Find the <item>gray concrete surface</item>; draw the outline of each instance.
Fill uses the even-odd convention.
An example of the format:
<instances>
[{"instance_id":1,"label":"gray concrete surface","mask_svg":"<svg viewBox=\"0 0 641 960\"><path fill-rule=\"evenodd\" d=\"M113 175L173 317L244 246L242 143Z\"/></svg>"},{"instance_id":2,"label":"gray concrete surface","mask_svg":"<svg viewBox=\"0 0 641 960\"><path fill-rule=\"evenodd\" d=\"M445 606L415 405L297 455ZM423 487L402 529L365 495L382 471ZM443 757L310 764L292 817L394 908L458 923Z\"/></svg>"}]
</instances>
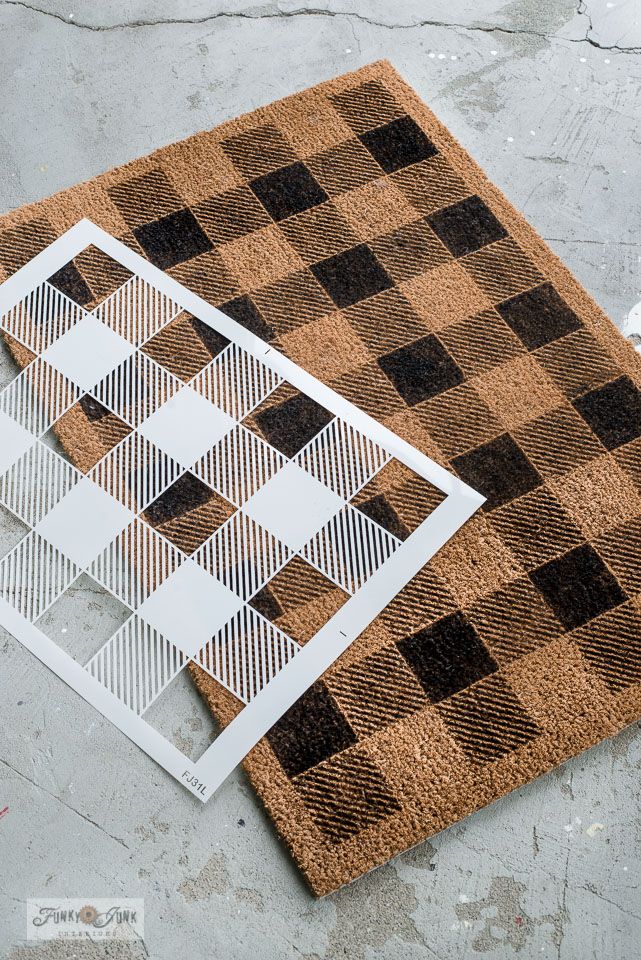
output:
<instances>
[{"instance_id":1,"label":"gray concrete surface","mask_svg":"<svg viewBox=\"0 0 641 960\"><path fill-rule=\"evenodd\" d=\"M320 903L310 898L241 773L234 775L206 808L202 807L6 634L0 638L0 808L10 807L0 821L0 950L13 960L102 957L172 959L389 958L553 957L557 960L636 960L641 954L641 797L641 727L637 725ZM282 0L281 4L231 0L115 0L109 4L78 0L0 0L0 209L10 209L253 107L380 57L389 57L620 325L641 295L641 21L639 0ZM55 944L35 947L26 943L25 900L31 896L145 897L145 946L103 949ZM85 624L107 630L118 611L101 612L100 600L80 590L50 627L80 635ZM169 733L189 747L207 732L204 719L186 699Z\"/></svg>"}]
</instances>

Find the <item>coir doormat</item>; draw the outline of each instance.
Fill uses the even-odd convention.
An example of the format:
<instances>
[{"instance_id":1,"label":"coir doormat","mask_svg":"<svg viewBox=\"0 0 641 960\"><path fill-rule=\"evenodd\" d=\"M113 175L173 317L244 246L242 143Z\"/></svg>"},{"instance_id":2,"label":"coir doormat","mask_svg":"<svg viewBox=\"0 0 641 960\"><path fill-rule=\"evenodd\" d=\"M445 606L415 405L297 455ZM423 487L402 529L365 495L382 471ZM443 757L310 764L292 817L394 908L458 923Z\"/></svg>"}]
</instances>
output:
<instances>
[{"instance_id":1,"label":"coir doormat","mask_svg":"<svg viewBox=\"0 0 641 960\"><path fill-rule=\"evenodd\" d=\"M486 504L248 755L246 771L315 894L324 895L641 717L641 366L639 358L570 274L388 63L378 63L246 115L0 219L2 280L85 216L265 340L482 493ZM286 567L254 600L255 608L300 644L346 599L339 585ZM359 495L359 510L401 540L416 527L421 493L403 469L383 469ZM83 468L113 446L119 425L104 409L77 406L58 431L66 451ZM108 259L89 248L54 278L59 289L85 307L99 301L126 280ZM182 315L155 345L155 360L173 372L198 371L217 348L196 320ZM168 535L196 542L207 506L198 484L173 499L157 522ZM309 425L293 397L282 396L267 408L262 425L273 444L296 447ZM235 698L194 666L192 676L217 718L227 724L239 710Z\"/></svg>"}]
</instances>

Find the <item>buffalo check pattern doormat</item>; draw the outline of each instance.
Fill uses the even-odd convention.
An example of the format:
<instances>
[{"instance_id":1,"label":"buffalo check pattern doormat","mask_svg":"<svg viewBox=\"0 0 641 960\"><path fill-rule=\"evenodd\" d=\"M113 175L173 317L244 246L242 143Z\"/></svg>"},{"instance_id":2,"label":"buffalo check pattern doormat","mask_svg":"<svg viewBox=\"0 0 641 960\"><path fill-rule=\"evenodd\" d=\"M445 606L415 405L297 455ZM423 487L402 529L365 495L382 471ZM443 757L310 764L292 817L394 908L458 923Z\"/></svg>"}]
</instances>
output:
<instances>
[{"instance_id":1,"label":"buffalo check pattern doormat","mask_svg":"<svg viewBox=\"0 0 641 960\"><path fill-rule=\"evenodd\" d=\"M315 894L325 894L641 717L641 370L639 358L576 281L388 63L378 63L254 112L1 219L0 264L8 277L84 216L88 218L484 495L484 505L252 750L244 767ZM285 566L257 596L258 612L301 647L344 598L341 586ZM423 499L412 474L386 465L359 493L353 506L402 542L415 530ZM62 268L52 284L89 311L124 282L117 268L89 248ZM212 348L196 322L181 316L154 345L152 359L175 375L188 368L195 376ZM89 405L59 426L58 436L77 465L105 455L118 424ZM205 509L188 490L155 519L165 531L198 542ZM299 417L288 418L286 396L272 405L256 435L274 447L293 445ZM197 665L190 672L218 720L227 725L238 713L238 700Z\"/></svg>"}]
</instances>

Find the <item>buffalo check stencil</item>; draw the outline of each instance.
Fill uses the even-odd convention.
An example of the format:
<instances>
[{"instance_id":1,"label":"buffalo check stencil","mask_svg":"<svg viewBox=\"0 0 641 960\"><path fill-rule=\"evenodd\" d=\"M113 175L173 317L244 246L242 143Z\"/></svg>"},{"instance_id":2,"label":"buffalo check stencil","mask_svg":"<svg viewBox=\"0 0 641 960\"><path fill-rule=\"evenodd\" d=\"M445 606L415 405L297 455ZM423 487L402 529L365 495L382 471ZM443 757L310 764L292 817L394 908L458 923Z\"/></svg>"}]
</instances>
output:
<instances>
[{"instance_id":1,"label":"buffalo check stencil","mask_svg":"<svg viewBox=\"0 0 641 960\"><path fill-rule=\"evenodd\" d=\"M481 495L329 389L261 340L87 220L82 220L0 286L0 325L4 334L28 350L31 361L0 394L0 502L28 527L24 536L0 561L0 623L198 797L205 801L242 758L484 501ZM195 763L146 721L146 713L192 660L243 703L242 711ZM87 658L75 659L39 628L40 619L83 573L120 601L130 614L121 628ZM269 584L288 570L294 578L312 575L340 590L344 602L306 643L275 626ZM55 285L74 257L90 246L112 260L122 272L122 285L90 312ZM87 416L109 424L110 447L84 474L47 443L47 435L79 404ZM390 528L376 485L387 470L407 471L422 488L424 511L414 530ZM188 322L198 331L203 355L178 356L171 348L173 325ZM181 521L187 503L191 522Z\"/></svg>"}]
</instances>

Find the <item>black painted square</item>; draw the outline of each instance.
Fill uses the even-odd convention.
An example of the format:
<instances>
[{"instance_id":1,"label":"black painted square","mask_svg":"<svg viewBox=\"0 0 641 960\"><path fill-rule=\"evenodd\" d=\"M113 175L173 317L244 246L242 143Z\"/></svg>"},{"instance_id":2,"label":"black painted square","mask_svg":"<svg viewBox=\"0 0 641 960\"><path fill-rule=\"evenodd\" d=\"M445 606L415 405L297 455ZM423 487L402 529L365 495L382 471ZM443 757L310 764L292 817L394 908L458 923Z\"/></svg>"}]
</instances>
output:
<instances>
[{"instance_id":1,"label":"black painted square","mask_svg":"<svg viewBox=\"0 0 641 960\"><path fill-rule=\"evenodd\" d=\"M311 269L314 275L338 307L342 309L392 287L393 282L371 250L366 244L361 244L346 251L312 265Z\"/></svg>"},{"instance_id":2,"label":"black painted square","mask_svg":"<svg viewBox=\"0 0 641 960\"><path fill-rule=\"evenodd\" d=\"M582 323L550 283L544 283L534 289L518 295L498 305L496 309L518 337L529 350L538 348L580 328Z\"/></svg>"},{"instance_id":3,"label":"black painted square","mask_svg":"<svg viewBox=\"0 0 641 960\"><path fill-rule=\"evenodd\" d=\"M270 621L276 621L284 612L278 600L275 595L270 589L268 585L264 585L251 599L250 604L257 612Z\"/></svg>"},{"instance_id":4,"label":"black painted square","mask_svg":"<svg viewBox=\"0 0 641 960\"><path fill-rule=\"evenodd\" d=\"M184 209L137 228L133 232L138 242L151 262L160 269L165 270L212 249L212 244L189 209Z\"/></svg>"},{"instance_id":5,"label":"black painted square","mask_svg":"<svg viewBox=\"0 0 641 960\"><path fill-rule=\"evenodd\" d=\"M631 379L627 376L623 376L576 399L572 404L608 450L612 450L641 436L641 393Z\"/></svg>"},{"instance_id":6,"label":"black painted square","mask_svg":"<svg viewBox=\"0 0 641 960\"><path fill-rule=\"evenodd\" d=\"M387 174L434 156L438 151L431 141L411 117L403 116L385 125L374 128L358 137Z\"/></svg>"},{"instance_id":7,"label":"black painted square","mask_svg":"<svg viewBox=\"0 0 641 960\"><path fill-rule=\"evenodd\" d=\"M323 203L329 197L302 162L297 162L261 176L250 183L250 188L273 219L279 221Z\"/></svg>"},{"instance_id":8,"label":"black painted square","mask_svg":"<svg viewBox=\"0 0 641 960\"><path fill-rule=\"evenodd\" d=\"M255 335L268 342L275 338L275 332L273 327L267 323L249 296L243 295L221 305L219 309Z\"/></svg>"},{"instance_id":9,"label":"black painted square","mask_svg":"<svg viewBox=\"0 0 641 960\"><path fill-rule=\"evenodd\" d=\"M292 457L333 419L333 414L304 394L298 393L292 397L255 414L255 419L261 431L269 443L288 457Z\"/></svg>"},{"instance_id":10,"label":"black painted square","mask_svg":"<svg viewBox=\"0 0 641 960\"><path fill-rule=\"evenodd\" d=\"M192 473L186 472L167 489L150 505L145 509L145 519L153 526L158 526L168 521L184 514L209 501L215 494L211 489Z\"/></svg>"},{"instance_id":11,"label":"black painted square","mask_svg":"<svg viewBox=\"0 0 641 960\"><path fill-rule=\"evenodd\" d=\"M397 647L432 702L438 702L447 698L498 669L498 665L491 656L471 625L460 611L443 618L415 634L397 642Z\"/></svg>"},{"instance_id":12,"label":"black painted square","mask_svg":"<svg viewBox=\"0 0 641 960\"><path fill-rule=\"evenodd\" d=\"M488 511L513 500L539 486L542 481L540 475L511 436L506 433L497 438L453 459L451 463L461 478L472 487L487 498L483 508Z\"/></svg>"},{"instance_id":13,"label":"black painted square","mask_svg":"<svg viewBox=\"0 0 641 960\"><path fill-rule=\"evenodd\" d=\"M464 375L454 360L435 335L431 334L421 339L378 358L378 364L408 405L413 406L463 382Z\"/></svg>"},{"instance_id":14,"label":"black painted square","mask_svg":"<svg viewBox=\"0 0 641 960\"><path fill-rule=\"evenodd\" d=\"M115 416L97 400L89 394L85 394L80 398L79 403L89 422L96 422L101 420L108 416Z\"/></svg>"},{"instance_id":15,"label":"black painted square","mask_svg":"<svg viewBox=\"0 0 641 960\"><path fill-rule=\"evenodd\" d=\"M291 778L313 767L356 742L354 733L325 686L322 682L315 682L276 723L266 735L270 745L286 774Z\"/></svg>"},{"instance_id":16,"label":"black painted square","mask_svg":"<svg viewBox=\"0 0 641 960\"><path fill-rule=\"evenodd\" d=\"M566 629L570 630L580 626L602 613L624 602L627 598L618 582L591 545L586 544L570 551L538 568L529 575L536 588L540 591Z\"/></svg>"},{"instance_id":17,"label":"black painted square","mask_svg":"<svg viewBox=\"0 0 641 960\"><path fill-rule=\"evenodd\" d=\"M69 298L78 304L83 306L90 302L93 298L92 292L73 261L72 260L47 279L49 283Z\"/></svg>"},{"instance_id":18,"label":"black painted square","mask_svg":"<svg viewBox=\"0 0 641 960\"><path fill-rule=\"evenodd\" d=\"M205 322L194 316L190 316L189 322L192 328L204 345L212 358L214 358L226 348L230 342L228 338Z\"/></svg>"},{"instance_id":19,"label":"black painted square","mask_svg":"<svg viewBox=\"0 0 641 960\"><path fill-rule=\"evenodd\" d=\"M409 532L388 500L383 494L379 494L369 499L356 505L359 510L394 536L403 541L409 536Z\"/></svg>"},{"instance_id":20,"label":"black painted square","mask_svg":"<svg viewBox=\"0 0 641 960\"><path fill-rule=\"evenodd\" d=\"M429 216L428 220L433 230L455 257L462 257L507 236L507 232L485 203L477 196L471 196L457 203L442 209Z\"/></svg>"}]
</instances>

